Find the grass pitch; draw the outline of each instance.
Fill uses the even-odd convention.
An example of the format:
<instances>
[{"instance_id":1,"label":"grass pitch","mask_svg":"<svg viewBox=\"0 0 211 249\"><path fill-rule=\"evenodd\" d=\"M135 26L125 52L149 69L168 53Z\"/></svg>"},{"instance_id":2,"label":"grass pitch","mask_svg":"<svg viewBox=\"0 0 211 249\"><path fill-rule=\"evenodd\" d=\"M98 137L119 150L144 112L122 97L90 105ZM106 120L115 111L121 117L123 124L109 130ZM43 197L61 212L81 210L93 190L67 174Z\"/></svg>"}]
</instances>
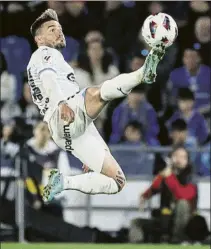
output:
<instances>
[{"instance_id":1,"label":"grass pitch","mask_svg":"<svg viewBox=\"0 0 211 249\"><path fill-rule=\"evenodd\" d=\"M137 245L129 244L80 244L52 243L54 244L50 243L40 244L38 243L28 244L8 243L5 243L1 244L1 249L176 249L180 248L191 249L206 249L211 248L208 246L191 245L189 246L173 245L159 244L161 245L141 244L135 244Z\"/></svg>"}]
</instances>

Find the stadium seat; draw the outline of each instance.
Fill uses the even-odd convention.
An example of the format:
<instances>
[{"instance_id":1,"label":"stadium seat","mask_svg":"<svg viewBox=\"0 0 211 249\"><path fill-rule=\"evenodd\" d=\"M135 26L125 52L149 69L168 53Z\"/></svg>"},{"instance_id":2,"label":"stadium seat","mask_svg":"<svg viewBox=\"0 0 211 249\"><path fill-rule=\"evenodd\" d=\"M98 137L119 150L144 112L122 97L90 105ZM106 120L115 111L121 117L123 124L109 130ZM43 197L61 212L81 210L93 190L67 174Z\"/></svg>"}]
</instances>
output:
<instances>
[{"instance_id":1,"label":"stadium seat","mask_svg":"<svg viewBox=\"0 0 211 249\"><path fill-rule=\"evenodd\" d=\"M79 45L78 41L72 38L72 37L67 36L65 37L66 39L66 46L62 51L62 55L63 53L64 59L68 62L72 61L76 59L77 59L77 58L79 51Z\"/></svg>"},{"instance_id":2,"label":"stadium seat","mask_svg":"<svg viewBox=\"0 0 211 249\"><path fill-rule=\"evenodd\" d=\"M23 72L25 71L31 55L31 50L30 46L28 42L25 38L21 37L13 36L9 36L7 37L1 38L0 43L1 41L1 50L5 57L8 64L8 71L15 74L19 72Z\"/></svg>"},{"instance_id":3,"label":"stadium seat","mask_svg":"<svg viewBox=\"0 0 211 249\"><path fill-rule=\"evenodd\" d=\"M17 99L19 99L21 95L22 91L22 75L21 75L25 70L26 72L27 65L30 59L31 53L31 49L29 43L26 39L22 37L12 36L6 36L8 37L0 38L1 47L1 51L4 55L7 62L8 69L9 73L11 73L15 75L17 79Z\"/></svg>"},{"instance_id":4,"label":"stadium seat","mask_svg":"<svg viewBox=\"0 0 211 249\"><path fill-rule=\"evenodd\" d=\"M120 151L116 151L111 149L111 152L114 157L120 165L123 171L126 176L148 175L152 175L153 173L154 159L154 155L151 153L142 152L136 151L126 151L124 150Z\"/></svg>"}]
</instances>

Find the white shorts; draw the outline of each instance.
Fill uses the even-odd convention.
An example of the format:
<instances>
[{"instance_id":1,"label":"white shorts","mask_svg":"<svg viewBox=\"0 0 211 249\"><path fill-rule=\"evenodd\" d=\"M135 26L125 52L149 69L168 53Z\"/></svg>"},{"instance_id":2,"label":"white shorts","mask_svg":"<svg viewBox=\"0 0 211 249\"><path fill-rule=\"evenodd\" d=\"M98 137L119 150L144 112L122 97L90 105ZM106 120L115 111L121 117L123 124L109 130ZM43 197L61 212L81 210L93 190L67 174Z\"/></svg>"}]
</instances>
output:
<instances>
[{"instance_id":1,"label":"white shorts","mask_svg":"<svg viewBox=\"0 0 211 249\"><path fill-rule=\"evenodd\" d=\"M84 100L84 96L85 90L83 90L77 94L73 97L68 99L67 103L75 113L75 118L74 122L69 125L65 125L63 119L62 121L60 117L59 108L57 108L50 119L48 124L52 137L54 141L58 146L64 150L72 153L76 157L84 164L94 171L100 173L102 169L103 163L105 156L105 151L109 149L106 144L100 135L95 126L92 119L88 116L86 112Z\"/></svg>"}]
</instances>

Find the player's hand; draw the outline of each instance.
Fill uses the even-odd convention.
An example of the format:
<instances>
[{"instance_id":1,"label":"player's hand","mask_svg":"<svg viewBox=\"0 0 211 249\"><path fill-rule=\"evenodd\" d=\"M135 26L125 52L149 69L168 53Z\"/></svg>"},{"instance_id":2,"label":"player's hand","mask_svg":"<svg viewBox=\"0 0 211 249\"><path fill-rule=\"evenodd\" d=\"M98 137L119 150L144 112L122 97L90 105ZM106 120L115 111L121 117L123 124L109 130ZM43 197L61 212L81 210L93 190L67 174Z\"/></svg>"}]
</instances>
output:
<instances>
[{"instance_id":1,"label":"player's hand","mask_svg":"<svg viewBox=\"0 0 211 249\"><path fill-rule=\"evenodd\" d=\"M90 170L88 166L84 165L83 164L82 168L84 172L84 173L88 173Z\"/></svg>"},{"instance_id":2,"label":"player's hand","mask_svg":"<svg viewBox=\"0 0 211 249\"><path fill-rule=\"evenodd\" d=\"M69 125L70 123L74 122L75 116L74 112L66 103L62 103L60 104L59 104L61 119L64 120L65 124Z\"/></svg>"}]
</instances>

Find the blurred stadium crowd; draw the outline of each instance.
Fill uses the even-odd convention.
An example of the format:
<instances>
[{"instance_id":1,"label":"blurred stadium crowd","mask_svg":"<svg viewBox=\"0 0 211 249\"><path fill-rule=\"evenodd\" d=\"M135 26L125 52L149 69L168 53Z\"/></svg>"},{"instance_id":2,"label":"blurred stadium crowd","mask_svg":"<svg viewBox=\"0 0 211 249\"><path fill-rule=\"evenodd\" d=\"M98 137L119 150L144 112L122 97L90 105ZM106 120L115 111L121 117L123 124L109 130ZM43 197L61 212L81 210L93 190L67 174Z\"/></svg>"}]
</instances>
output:
<instances>
[{"instance_id":1,"label":"blurred stadium crowd","mask_svg":"<svg viewBox=\"0 0 211 249\"><path fill-rule=\"evenodd\" d=\"M65 58L75 70L76 80L81 88L97 85L121 73L134 71L141 67L149 51L149 47L143 40L141 34L142 23L148 15L160 12L165 12L173 16L177 22L179 29L178 39L168 50L157 71L158 75L155 83L151 85L141 85L133 90L127 98L112 101L96 120L96 126L108 144L113 145L127 146L131 148L144 148L151 146L158 149L162 146L183 146L191 150L190 157L192 168L195 174L199 176L210 176L210 98L211 70L210 35L211 25L210 12L211 6L209 2L203 1L180 2L109 1L101 2L71 1L67 2L59 1L32 1L30 2L0 2L0 11L2 27L0 40L1 48L0 56L1 100L1 167L13 168L15 155L20 152L20 148L25 148L24 155L31 155L26 158L35 167L30 167L29 174L35 178L38 183L42 181L42 169L56 167L59 151L56 145L51 141L47 126L43 122L38 110L33 103L29 87L27 82L26 67L32 53L36 48L30 33L30 26L37 17L47 8L52 8L57 12L67 41L67 46L62 52ZM126 175L150 174L159 172L160 154L146 157L145 153L127 152L113 154L120 162L131 165L125 167ZM38 209L42 204L31 194L33 206ZM196 152L198 148L206 149L203 153ZM141 196L149 197L150 190ZM28 178L28 185L31 186L31 182ZM167 173L163 172L164 178Z\"/></svg>"}]
</instances>

